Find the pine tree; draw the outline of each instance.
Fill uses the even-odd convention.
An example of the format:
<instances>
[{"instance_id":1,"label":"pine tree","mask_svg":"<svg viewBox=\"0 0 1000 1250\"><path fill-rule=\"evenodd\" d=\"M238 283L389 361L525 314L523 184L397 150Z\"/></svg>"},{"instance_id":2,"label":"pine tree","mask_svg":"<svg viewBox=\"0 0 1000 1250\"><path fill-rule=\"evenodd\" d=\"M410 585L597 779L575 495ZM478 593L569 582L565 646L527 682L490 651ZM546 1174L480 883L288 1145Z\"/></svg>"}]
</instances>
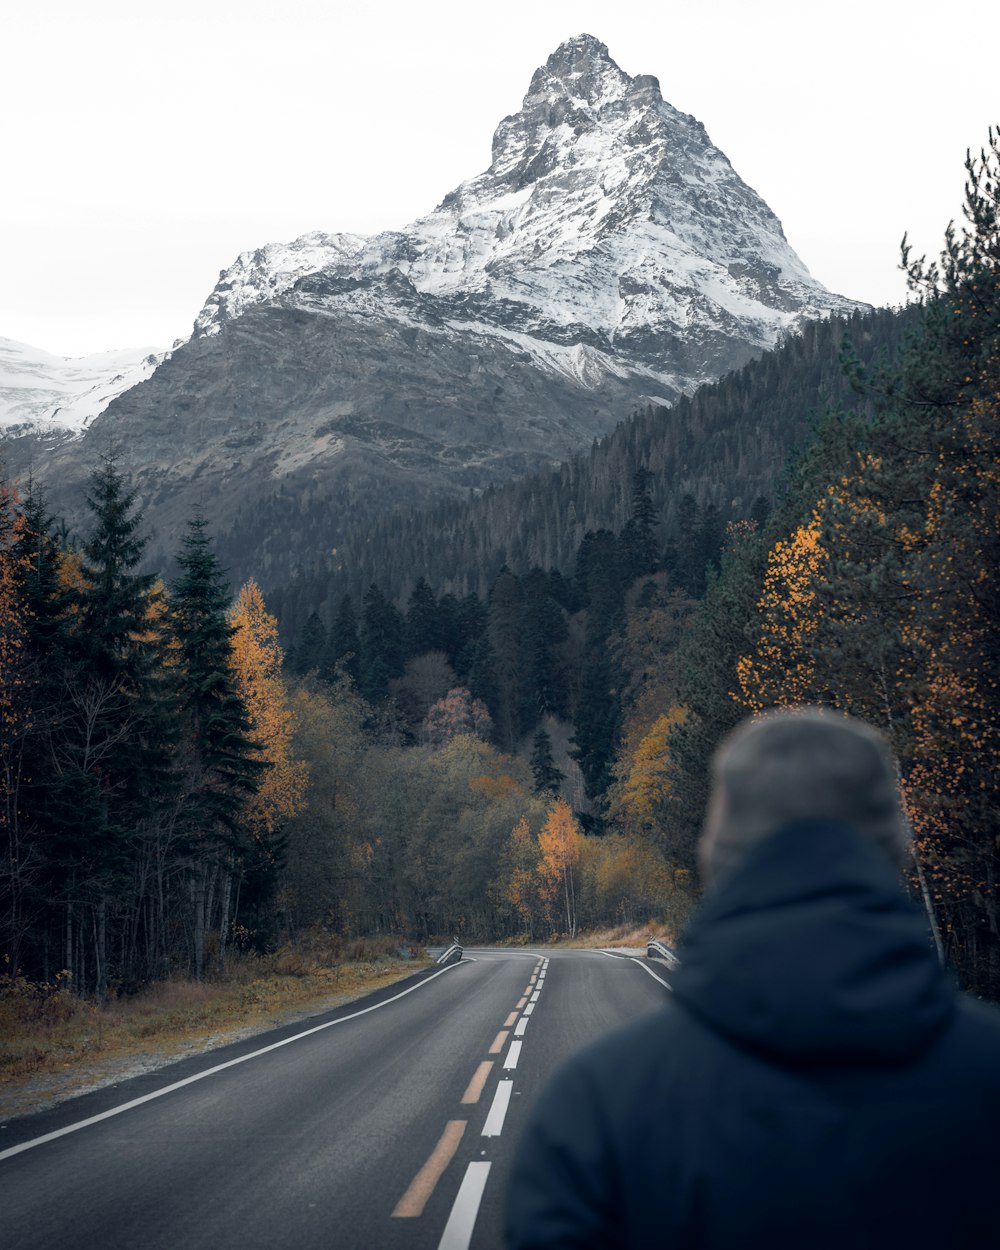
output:
<instances>
[{"instance_id":1,"label":"pine tree","mask_svg":"<svg viewBox=\"0 0 1000 1250\"><path fill-rule=\"evenodd\" d=\"M385 698L390 680L402 676L404 669L404 620L398 609L385 598L378 586L373 583L365 594L361 647L360 689L370 702L380 702Z\"/></svg>"},{"instance_id":2,"label":"pine tree","mask_svg":"<svg viewBox=\"0 0 1000 1250\"><path fill-rule=\"evenodd\" d=\"M611 769L619 732L620 710L618 698L621 682L613 660L609 643L612 635L624 622L624 576L620 545L615 535L606 529L589 535L587 555L577 565L586 580L587 616L585 644L574 717L574 759L579 763L589 797L597 798L603 795L611 780Z\"/></svg>"},{"instance_id":3,"label":"pine tree","mask_svg":"<svg viewBox=\"0 0 1000 1250\"><path fill-rule=\"evenodd\" d=\"M413 657L429 651L444 649L443 641L439 625L437 601L433 590L424 578L420 576L410 596L405 623L405 648L407 657Z\"/></svg>"},{"instance_id":4,"label":"pine tree","mask_svg":"<svg viewBox=\"0 0 1000 1250\"><path fill-rule=\"evenodd\" d=\"M708 794L711 757L724 736L741 721L747 712L738 698L737 664L757 619L757 606L763 580L766 548L752 524L744 523L731 527L718 576L710 576L706 594L681 645L678 661L680 703L686 710L686 719L671 730L665 747L669 758L667 811L662 823L663 847L669 858L696 880L695 843L704 818Z\"/></svg>"},{"instance_id":5,"label":"pine tree","mask_svg":"<svg viewBox=\"0 0 1000 1250\"><path fill-rule=\"evenodd\" d=\"M632 483L630 515L622 532L622 543L626 557L628 574L631 579L654 572L657 566L658 552L655 530L659 518L652 497L652 475L642 466L634 474Z\"/></svg>"},{"instance_id":6,"label":"pine tree","mask_svg":"<svg viewBox=\"0 0 1000 1250\"><path fill-rule=\"evenodd\" d=\"M551 749L551 739L545 728L541 726L535 735L530 760L534 783L533 790L539 794L551 793L556 795L565 776L555 765Z\"/></svg>"},{"instance_id":7,"label":"pine tree","mask_svg":"<svg viewBox=\"0 0 1000 1250\"><path fill-rule=\"evenodd\" d=\"M301 633L298 645L289 659L289 666L295 673L304 674L321 671L325 663L328 649L327 632L318 612L312 611L307 619Z\"/></svg>"},{"instance_id":8,"label":"pine tree","mask_svg":"<svg viewBox=\"0 0 1000 1250\"><path fill-rule=\"evenodd\" d=\"M238 855L251 845L240 824L245 805L257 791L265 764L259 757L259 744L251 740L248 713L237 691L232 665L231 639L236 629L227 621L230 591L211 547L203 517L190 520L177 561L181 571L171 590L172 616L178 651L178 685L184 720L183 751L185 784L182 822L188 846L194 916L193 971L199 979L205 967L205 934L211 921L215 882L230 880Z\"/></svg>"},{"instance_id":9,"label":"pine tree","mask_svg":"<svg viewBox=\"0 0 1000 1250\"><path fill-rule=\"evenodd\" d=\"M520 580L505 568L498 576L491 590L489 609L488 636L493 655L493 667L496 683L496 710L495 719L499 743L503 750L511 753L534 718L527 678L529 666L525 652L524 614L525 610L524 592Z\"/></svg>"},{"instance_id":10,"label":"pine tree","mask_svg":"<svg viewBox=\"0 0 1000 1250\"><path fill-rule=\"evenodd\" d=\"M347 674L356 685L359 679L361 648L358 632L357 619L350 596L345 594L340 603L336 618L330 632L328 656L323 675L330 680L334 680L338 664L342 666Z\"/></svg>"},{"instance_id":11,"label":"pine tree","mask_svg":"<svg viewBox=\"0 0 1000 1250\"><path fill-rule=\"evenodd\" d=\"M130 883L135 831L146 825L170 798L173 780L170 751L172 729L163 688L163 638L155 624L154 576L137 572L147 542L141 533L141 514L135 512L135 491L129 489L111 454L93 476L87 501L93 520L83 550L73 608L73 628L63 678L67 710L57 745L60 766L53 780L50 808L53 826L50 859L59 866L62 896L68 907L67 928L77 928L80 944L92 936L92 983L100 993L108 985L111 915Z\"/></svg>"}]
</instances>

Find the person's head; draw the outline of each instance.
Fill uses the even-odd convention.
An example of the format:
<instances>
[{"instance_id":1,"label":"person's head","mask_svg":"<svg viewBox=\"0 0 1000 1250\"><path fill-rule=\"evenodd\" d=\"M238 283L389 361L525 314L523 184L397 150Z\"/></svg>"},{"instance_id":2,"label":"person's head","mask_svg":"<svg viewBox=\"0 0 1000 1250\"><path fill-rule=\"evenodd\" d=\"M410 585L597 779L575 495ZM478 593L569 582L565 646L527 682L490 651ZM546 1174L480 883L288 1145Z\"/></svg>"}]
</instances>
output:
<instances>
[{"instance_id":1,"label":"person's head","mask_svg":"<svg viewBox=\"0 0 1000 1250\"><path fill-rule=\"evenodd\" d=\"M707 886L734 867L752 847L787 826L817 822L847 824L871 837L897 865L902 866L909 848L909 833L899 802L893 756L884 737L864 723L826 708L805 707L771 712L744 722L723 741L713 758L711 796L698 851L702 877Z\"/></svg>"}]
</instances>

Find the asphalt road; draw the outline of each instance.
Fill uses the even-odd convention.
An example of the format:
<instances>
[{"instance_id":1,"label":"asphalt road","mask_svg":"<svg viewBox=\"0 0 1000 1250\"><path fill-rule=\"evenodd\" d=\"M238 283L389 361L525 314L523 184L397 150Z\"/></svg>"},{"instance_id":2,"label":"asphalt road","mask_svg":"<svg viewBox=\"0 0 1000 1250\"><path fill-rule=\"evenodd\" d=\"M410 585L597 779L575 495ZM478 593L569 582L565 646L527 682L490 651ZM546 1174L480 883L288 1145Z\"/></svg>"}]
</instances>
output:
<instances>
[{"instance_id":1,"label":"asphalt road","mask_svg":"<svg viewBox=\"0 0 1000 1250\"><path fill-rule=\"evenodd\" d=\"M505 1181L526 1112L553 1068L574 1050L619 1024L660 1006L669 995L663 966L587 951L468 950L462 964L424 973L338 1010L163 1069L0 1127L0 1246L5 1250L154 1250L281 1250L467 1250L501 1248Z\"/></svg>"}]
</instances>

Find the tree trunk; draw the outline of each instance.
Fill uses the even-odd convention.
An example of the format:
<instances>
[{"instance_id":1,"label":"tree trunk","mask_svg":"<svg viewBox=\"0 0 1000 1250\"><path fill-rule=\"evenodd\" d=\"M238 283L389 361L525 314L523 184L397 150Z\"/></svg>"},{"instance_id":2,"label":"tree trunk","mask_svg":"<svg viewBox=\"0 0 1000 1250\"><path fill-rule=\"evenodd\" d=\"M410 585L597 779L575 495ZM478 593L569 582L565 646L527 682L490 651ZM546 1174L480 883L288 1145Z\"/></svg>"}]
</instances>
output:
<instances>
[{"instance_id":1,"label":"tree trunk","mask_svg":"<svg viewBox=\"0 0 1000 1250\"><path fill-rule=\"evenodd\" d=\"M196 980L200 981L204 974L205 925L206 869L204 863L198 863L192 883L192 896L194 915L194 932L193 936L194 956L194 975Z\"/></svg>"},{"instance_id":2,"label":"tree trunk","mask_svg":"<svg viewBox=\"0 0 1000 1250\"><path fill-rule=\"evenodd\" d=\"M230 907L232 891L232 879L234 863L234 857L231 853L229 863L223 871L218 962L218 969L220 974L225 974L225 966Z\"/></svg>"}]
</instances>

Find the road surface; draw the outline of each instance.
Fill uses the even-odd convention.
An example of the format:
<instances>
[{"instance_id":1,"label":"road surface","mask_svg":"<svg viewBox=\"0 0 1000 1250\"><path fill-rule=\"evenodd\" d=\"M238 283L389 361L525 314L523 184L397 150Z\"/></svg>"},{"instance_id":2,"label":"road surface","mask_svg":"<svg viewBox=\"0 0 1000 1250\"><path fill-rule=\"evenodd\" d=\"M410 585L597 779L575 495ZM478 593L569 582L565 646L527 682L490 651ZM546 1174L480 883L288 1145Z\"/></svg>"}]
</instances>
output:
<instances>
[{"instance_id":1,"label":"road surface","mask_svg":"<svg viewBox=\"0 0 1000 1250\"><path fill-rule=\"evenodd\" d=\"M554 1067L577 1048L627 1020L660 1007L670 995L663 966L596 951L467 950L461 964L422 973L341 1009L159 1070L0 1127L0 1245L6 1250L281 1250L500 1250L505 1182L526 1112Z\"/></svg>"}]
</instances>

